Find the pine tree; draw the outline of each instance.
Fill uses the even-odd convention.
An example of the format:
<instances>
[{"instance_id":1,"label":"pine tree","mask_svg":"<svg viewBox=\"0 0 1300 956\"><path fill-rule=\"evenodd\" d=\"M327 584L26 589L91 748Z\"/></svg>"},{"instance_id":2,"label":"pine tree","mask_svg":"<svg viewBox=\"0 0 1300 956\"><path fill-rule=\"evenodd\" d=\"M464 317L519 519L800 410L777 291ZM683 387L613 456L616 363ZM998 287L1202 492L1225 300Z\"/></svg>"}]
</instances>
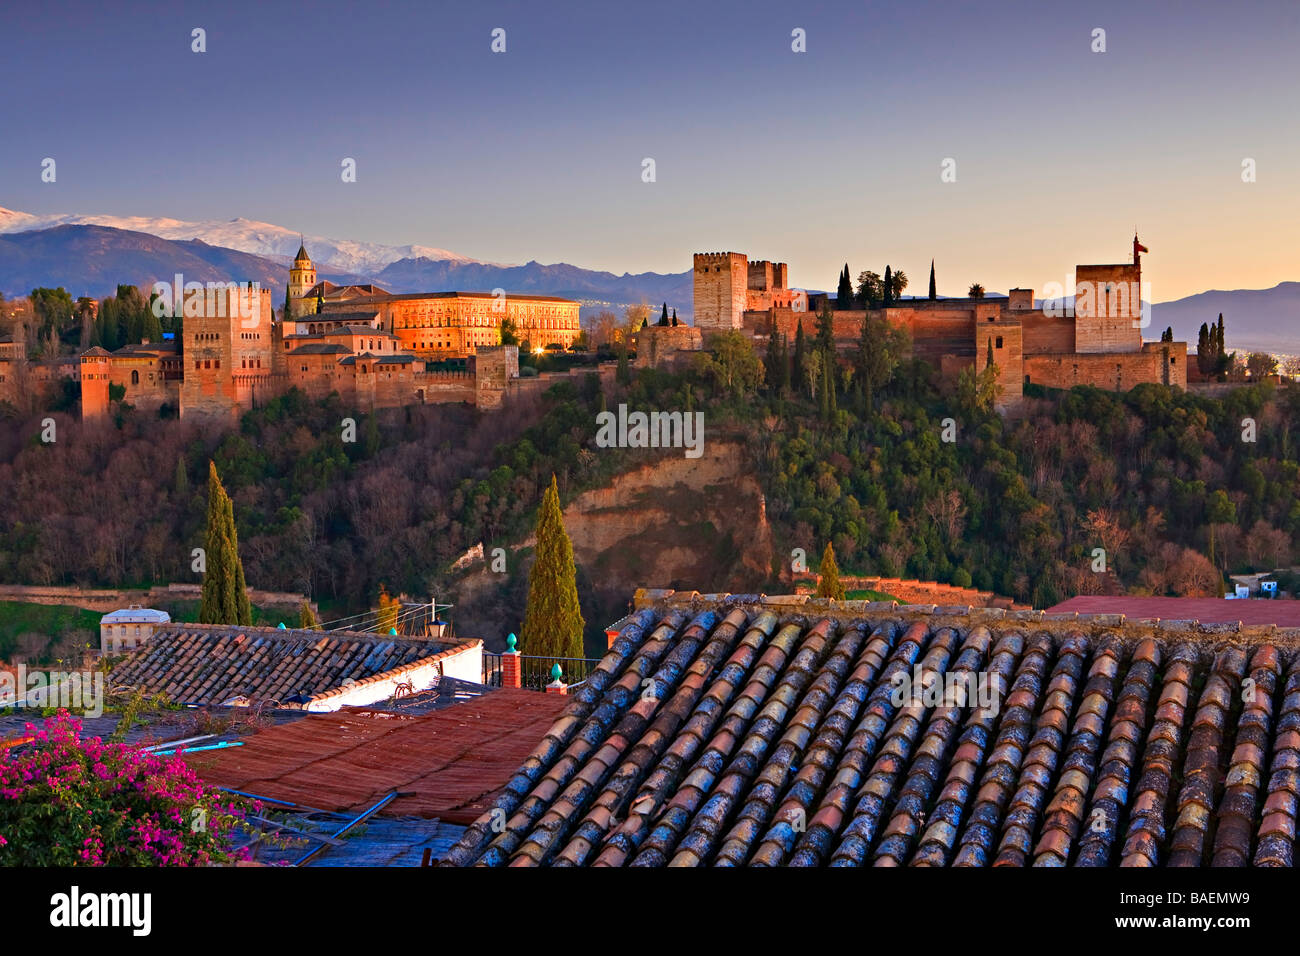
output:
<instances>
[{"instance_id":1,"label":"pine tree","mask_svg":"<svg viewBox=\"0 0 1300 956\"><path fill-rule=\"evenodd\" d=\"M932 259L929 281L928 296L930 300L937 300L937 291L935 271L934 260Z\"/></svg>"},{"instance_id":2,"label":"pine tree","mask_svg":"<svg viewBox=\"0 0 1300 956\"><path fill-rule=\"evenodd\" d=\"M519 644L522 653L532 656L578 658L583 657L583 634L585 623L581 612L576 585L576 572L571 541L564 527L557 482L553 473L551 483L544 495L536 524L536 558L529 576L529 588Z\"/></svg>"},{"instance_id":3,"label":"pine tree","mask_svg":"<svg viewBox=\"0 0 1300 956\"><path fill-rule=\"evenodd\" d=\"M238 542L232 504L222 485L214 462L210 462L208 510L207 514L206 565L201 595L199 617L201 623L226 624L247 626L251 624L251 608L247 594L244 573L238 554Z\"/></svg>"},{"instance_id":4,"label":"pine tree","mask_svg":"<svg viewBox=\"0 0 1300 956\"><path fill-rule=\"evenodd\" d=\"M883 284L884 305L887 307L891 305L893 300L893 280L891 267L887 264Z\"/></svg>"},{"instance_id":5,"label":"pine tree","mask_svg":"<svg viewBox=\"0 0 1300 956\"><path fill-rule=\"evenodd\" d=\"M819 598L830 598L836 600L845 600L845 590L839 579L839 571L832 544L828 542L824 550L819 569L819 578L815 594Z\"/></svg>"}]
</instances>

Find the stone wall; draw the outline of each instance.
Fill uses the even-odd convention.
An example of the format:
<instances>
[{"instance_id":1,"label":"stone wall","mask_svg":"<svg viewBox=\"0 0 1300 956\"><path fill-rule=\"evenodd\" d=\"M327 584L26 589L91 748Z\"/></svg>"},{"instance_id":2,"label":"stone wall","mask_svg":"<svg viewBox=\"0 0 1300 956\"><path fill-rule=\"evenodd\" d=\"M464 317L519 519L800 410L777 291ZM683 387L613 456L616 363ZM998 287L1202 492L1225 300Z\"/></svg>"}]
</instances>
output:
<instances>
[{"instance_id":1,"label":"stone wall","mask_svg":"<svg viewBox=\"0 0 1300 956\"><path fill-rule=\"evenodd\" d=\"M174 584L143 589L88 589L72 586L32 586L7 584L0 586L0 600L49 605L73 606L106 613L136 604L148 607L155 603L178 601L198 601L201 596L201 584ZM248 587L247 591L250 602L260 607L291 609L296 615L307 596L289 592L270 592ZM318 609L313 602L312 607L314 612Z\"/></svg>"},{"instance_id":2,"label":"stone wall","mask_svg":"<svg viewBox=\"0 0 1300 956\"><path fill-rule=\"evenodd\" d=\"M720 253L697 253L694 257L694 325L703 329L738 329L743 327L742 317L747 301L748 277L747 256L737 253L724 252Z\"/></svg>"}]
</instances>

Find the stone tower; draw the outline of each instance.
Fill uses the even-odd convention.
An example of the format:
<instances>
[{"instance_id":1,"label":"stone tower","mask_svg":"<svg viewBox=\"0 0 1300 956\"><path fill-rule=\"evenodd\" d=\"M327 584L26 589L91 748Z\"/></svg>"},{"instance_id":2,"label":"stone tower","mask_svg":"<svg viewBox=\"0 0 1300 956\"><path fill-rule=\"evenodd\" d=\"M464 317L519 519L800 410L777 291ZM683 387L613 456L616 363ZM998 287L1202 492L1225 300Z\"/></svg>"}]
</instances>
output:
<instances>
[{"instance_id":1,"label":"stone tower","mask_svg":"<svg viewBox=\"0 0 1300 956\"><path fill-rule=\"evenodd\" d=\"M739 253L723 252L719 253L695 253L694 258L694 320L697 327L704 329L740 329L743 324L743 314L746 308L749 273L747 256Z\"/></svg>"},{"instance_id":2,"label":"stone tower","mask_svg":"<svg viewBox=\"0 0 1300 956\"><path fill-rule=\"evenodd\" d=\"M296 315L301 313L300 308L305 310L306 306L299 306L299 301L317 282L316 271L312 262L305 250L305 244L300 242L300 247L290 270L289 292L291 308Z\"/></svg>"}]
</instances>

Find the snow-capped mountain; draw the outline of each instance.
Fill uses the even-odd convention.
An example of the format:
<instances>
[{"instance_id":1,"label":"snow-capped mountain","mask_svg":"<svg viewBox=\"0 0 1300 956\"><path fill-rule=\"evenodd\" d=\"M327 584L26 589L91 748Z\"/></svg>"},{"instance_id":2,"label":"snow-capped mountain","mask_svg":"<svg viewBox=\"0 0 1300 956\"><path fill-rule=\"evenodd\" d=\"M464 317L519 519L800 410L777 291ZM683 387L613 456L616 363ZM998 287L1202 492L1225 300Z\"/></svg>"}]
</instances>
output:
<instances>
[{"instance_id":1,"label":"snow-capped mountain","mask_svg":"<svg viewBox=\"0 0 1300 956\"><path fill-rule=\"evenodd\" d=\"M52 215L34 215L0 207L0 235L49 228L61 225L94 225L149 234L168 240L199 240L208 244L287 262L296 254L300 241L299 233L275 224L241 218L224 221L188 221L166 218L60 214ZM393 262L405 259L426 259L468 264L481 261L444 249L421 245L396 246L307 235L304 241L317 269L363 275L377 273Z\"/></svg>"}]
</instances>

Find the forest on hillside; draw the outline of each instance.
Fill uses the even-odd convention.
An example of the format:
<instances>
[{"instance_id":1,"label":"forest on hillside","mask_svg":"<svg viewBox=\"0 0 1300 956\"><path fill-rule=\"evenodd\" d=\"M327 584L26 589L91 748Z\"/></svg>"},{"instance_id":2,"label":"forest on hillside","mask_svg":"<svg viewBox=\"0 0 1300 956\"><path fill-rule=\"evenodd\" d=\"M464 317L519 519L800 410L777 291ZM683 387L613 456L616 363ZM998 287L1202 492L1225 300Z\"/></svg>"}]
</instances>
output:
<instances>
[{"instance_id":1,"label":"forest on hillside","mask_svg":"<svg viewBox=\"0 0 1300 956\"><path fill-rule=\"evenodd\" d=\"M465 406L426 406L370 416L293 392L243 416L236 429L223 432L118 408L112 426L88 426L57 412L57 441L41 442L40 416L0 416L0 582L128 587L195 580L190 550L202 543L207 461L215 460L234 505L247 581L263 589L304 591L342 614L373 606L381 585L419 597L455 593L451 563L475 545L515 544L528 536L541 493L555 472L564 501L659 451L598 448L596 413L624 402L634 409L703 411L707 436L743 436L764 489L779 555L798 547L815 556L831 540L845 573L878 573L972 585L1044 607L1077 593L1218 594L1225 573L1285 566L1293 560L1300 519L1300 390L1288 385L1244 387L1219 400L1150 385L1119 395L1085 387L1057 394L1033 390L1016 414L995 414L992 379L971 374L945 383L888 330L873 329L855 352L832 359L815 331L793 342L773 341L762 356L740 335L722 335L682 371L620 369L618 384L604 391L595 374L486 414ZM515 575L501 589L502 614L522 615L523 581ZM614 608L583 608L593 629L606 624ZM343 441L343 419L356 420L356 442ZM1097 548L1105 550L1105 571L1095 569ZM778 564L763 587L789 569ZM580 567L580 588L593 584Z\"/></svg>"}]
</instances>

